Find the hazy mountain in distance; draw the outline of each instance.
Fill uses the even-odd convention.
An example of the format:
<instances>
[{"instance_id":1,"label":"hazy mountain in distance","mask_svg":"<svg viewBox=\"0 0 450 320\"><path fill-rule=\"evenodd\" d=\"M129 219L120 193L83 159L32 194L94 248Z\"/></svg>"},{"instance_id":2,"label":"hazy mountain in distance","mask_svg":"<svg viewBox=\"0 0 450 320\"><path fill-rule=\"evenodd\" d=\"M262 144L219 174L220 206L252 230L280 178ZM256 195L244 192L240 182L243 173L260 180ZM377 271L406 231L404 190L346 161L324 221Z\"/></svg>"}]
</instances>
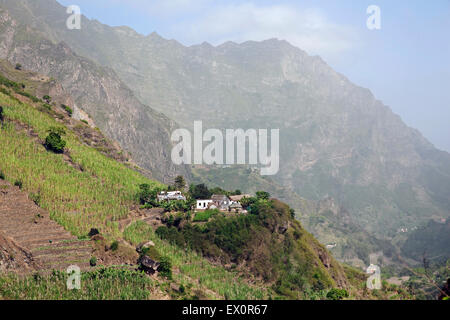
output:
<instances>
[{"instance_id":1,"label":"hazy mountain in distance","mask_svg":"<svg viewBox=\"0 0 450 320\"><path fill-rule=\"evenodd\" d=\"M318 201L326 197L333 198L343 207L352 223L367 232L380 236L390 238L395 236L399 228L423 225L430 219L448 217L450 212L450 155L437 149L416 130L406 126L398 116L374 97L369 90L357 86L331 68L319 57L313 57L286 42L273 39L260 42L250 41L240 44L230 42L214 47L207 43L189 47L172 40L166 40L154 33L148 36L143 36L126 27L111 27L83 18L81 30L68 30L65 26L67 15L64 8L54 0L0 0L0 6L8 9L15 19L41 30L55 43L63 41L76 53L114 71L144 103L186 127L191 127L194 120L203 120L205 127L226 128L280 128L281 157L279 174L272 178L275 182L305 198ZM110 128L118 137L123 128ZM140 124L145 127L145 120L139 120Z\"/></svg>"}]
</instances>

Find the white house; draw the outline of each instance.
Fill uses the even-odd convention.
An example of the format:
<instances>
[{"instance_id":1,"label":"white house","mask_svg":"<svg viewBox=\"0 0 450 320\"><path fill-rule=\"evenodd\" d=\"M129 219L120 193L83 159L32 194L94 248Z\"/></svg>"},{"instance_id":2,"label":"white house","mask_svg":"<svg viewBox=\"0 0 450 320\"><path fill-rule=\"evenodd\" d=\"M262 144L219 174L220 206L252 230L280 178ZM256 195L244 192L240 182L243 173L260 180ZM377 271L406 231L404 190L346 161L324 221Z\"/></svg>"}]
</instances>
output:
<instances>
[{"instance_id":1,"label":"white house","mask_svg":"<svg viewBox=\"0 0 450 320\"><path fill-rule=\"evenodd\" d=\"M213 200L197 200L196 210L205 210L209 208L209 207L213 202Z\"/></svg>"},{"instance_id":2,"label":"white house","mask_svg":"<svg viewBox=\"0 0 450 320\"><path fill-rule=\"evenodd\" d=\"M186 200L186 197L180 192L182 191L174 191L164 192L164 191L159 194L158 195L157 197L159 202L163 201L182 200Z\"/></svg>"}]
</instances>

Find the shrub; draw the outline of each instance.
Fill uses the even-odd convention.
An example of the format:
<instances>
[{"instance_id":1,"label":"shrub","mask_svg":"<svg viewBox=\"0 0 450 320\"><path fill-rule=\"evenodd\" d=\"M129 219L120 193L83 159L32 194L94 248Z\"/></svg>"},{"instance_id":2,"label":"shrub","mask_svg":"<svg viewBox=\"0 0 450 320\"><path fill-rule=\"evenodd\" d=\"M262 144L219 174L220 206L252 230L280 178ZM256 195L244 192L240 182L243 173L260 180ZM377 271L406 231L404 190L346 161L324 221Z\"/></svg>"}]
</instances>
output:
<instances>
[{"instance_id":1,"label":"shrub","mask_svg":"<svg viewBox=\"0 0 450 320\"><path fill-rule=\"evenodd\" d=\"M290 212L291 218L295 219L296 215L295 210L291 208L289 210Z\"/></svg>"},{"instance_id":2,"label":"shrub","mask_svg":"<svg viewBox=\"0 0 450 320\"><path fill-rule=\"evenodd\" d=\"M186 186L186 182L183 176L180 175L175 178L175 183L174 185L175 189L180 190L184 190L184 189Z\"/></svg>"},{"instance_id":3,"label":"shrub","mask_svg":"<svg viewBox=\"0 0 450 320\"><path fill-rule=\"evenodd\" d=\"M192 184L190 187L189 192L192 198L197 199L208 199L210 198L212 194L205 184L201 184L197 185Z\"/></svg>"},{"instance_id":4,"label":"shrub","mask_svg":"<svg viewBox=\"0 0 450 320\"><path fill-rule=\"evenodd\" d=\"M21 69L22 71L22 65L19 63L17 63L15 67L15 69L20 71Z\"/></svg>"},{"instance_id":5,"label":"shrub","mask_svg":"<svg viewBox=\"0 0 450 320\"><path fill-rule=\"evenodd\" d=\"M48 110L46 111L51 111L52 109L51 105L47 103L43 103L42 106L45 110L43 111Z\"/></svg>"},{"instance_id":6,"label":"shrub","mask_svg":"<svg viewBox=\"0 0 450 320\"><path fill-rule=\"evenodd\" d=\"M158 271L161 276L165 277L170 280L172 279L172 264L169 258L165 257L162 257L160 262L160 266L158 267Z\"/></svg>"},{"instance_id":7,"label":"shrub","mask_svg":"<svg viewBox=\"0 0 450 320\"><path fill-rule=\"evenodd\" d=\"M43 95L43 99L46 103L50 104L52 100L52 99L49 95L45 95L44 97Z\"/></svg>"},{"instance_id":8,"label":"shrub","mask_svg":"<svg viewBox=\"0 0 450 320\"><path fill-rule=\"evenodd\" d=\"M47 149L56 153L63 153L66 145L66 143L61 137L61 135L65 134L65 133L64 129L60 128L59 128L54 127L50 128L49 133L45 140L45 144L44 144Z\"/></svg>"},{"instance_id":9,"label":"shrub","mask_svg":"<svg viewBox=\"0 0 450 320\"><path fill-rule=\"evenodd\" d=\"M8 89L1 87L0 90L0 92L4 94L9 96L11 93Z\"/></svg>"},{"instance_id":10,"label":"shrub","mask_svg":"<svg viewBox=\"0 0 450 320\"><path fill-rule=\"evenodd\" d=\"M95 257L91 257L90 262L90 266L93 267L97 265L97 258Z\"/></svg>"},{"instance_id":11,"label":"shrub","mask_svg":"<svg viewBox=\"0 0 450 320\"><path fill-rule=\"evenodd\" d=\"M119 242L117 241L115 241L111 244L110 249L113 251L117 251L119 247Z\"/></svg>"},{"instance_id":12,"label":"shrub","mask_svg":"<svg viewBox=\"0 0 450 320\"><path fill-rule=\"evenodd\" d=\"M157 236L161 238L162 239L166 239L168 238L169 230L166 226L161 226L157 228L155 232Z\"/></svg>"},{"instance_id":13,"label":"shrub","mask_svg":"<svg viewBox=\"0 0 450 320\"><path fill-rule=\"evenodd\" d=\"M151 189L149 184L141 184L139 187L140 191L138 193L139 202L143 205L149 205L147 204L156 205L156 200L159 189L155 188L156 189Z\"/></svg>"},{"instance_id":14,"label":"shrub","mask_svg":"<svg viewBox=\"0 0 450 320\"><path fill-rule=\"evenodd\" d=\"M3 123L4 119L4 111L2 106L0 106L0 122Z\"/></svg>"},{"instance_id":15,"label":"shrub","mask_svg":"<svg viewBox=\"0 0 450 320\"><path fill-rule=\"evenodd\" d=\"M348 292L344 289L340 289L332 288L327 294L327 299L332 300L341 300L348 297L349 296Z\"/></svg>"},{"instance_id":16,"label":"shrub","mask_svg":"<svg viewBox=\"0 0 450 320\"><path fill-rule=\"evenodd\" d=\"M70 117L73 115L73 110L68 106L64 104L62 104L61 107L63 109L67 112Z\"/></svg>"},{"instance_id":17,"label":"shrub","mask_svg":"<svg viewBox=\"0 0 450 320\"><path fill-rule=\"evenodd\" d=\"M268 200L270 198L270 194L267 192L263 191L259 191L257 192L256 193L256 197L261 200Z\"/></svg>"},{"instance_id":18,"label":"shrub","mask_svg":"<svg viewBox=\"0 0 450 320\"><path fill-rule=\"evenodd\" d=\"M5 178L6 178L4 173L1 171L0 172L0 180L5 180Z\"/></svg>"},{"instance_id":19,"label":"shrub","mask_svg":"<svg viewBox=\"0 0 450 320\"><path fill-rule=\"evenodd\" d=\"M20 188L21 189L23 185L23 182L20 180L16 180L14 184L16 186Z\"/></svg>"},{"instance_id":20,"label":"shrub","mask_svg":"<svg viewBox=\"0 0 450 320\"><path fill-rule=\"evenodd\" d=\"M88 121L87 121L83 119L83 120L80 121L84 123L87 124L88 124Z\"/></svg>"}]
</instances>

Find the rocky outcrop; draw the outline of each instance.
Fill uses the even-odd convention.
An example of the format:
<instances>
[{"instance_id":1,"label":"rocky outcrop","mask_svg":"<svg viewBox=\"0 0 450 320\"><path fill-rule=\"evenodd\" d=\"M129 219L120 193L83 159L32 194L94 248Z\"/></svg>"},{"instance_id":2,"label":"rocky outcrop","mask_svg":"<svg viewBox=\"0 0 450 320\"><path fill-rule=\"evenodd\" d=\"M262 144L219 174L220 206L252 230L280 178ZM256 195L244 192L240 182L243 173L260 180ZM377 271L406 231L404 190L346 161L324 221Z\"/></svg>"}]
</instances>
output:
<instances>
[{"instance_id":1,"label":"rocky outcrop","mask_svg":"<svg viewBox=\"0 0 450 320\"><path fill-rule=\"evenodd\" d=\"M140 266L140 269L147 273L152 275L156 273L160 265L160 263L153 260L149 257L145 255L143 256L141 256L138 262Z\"/></svg>"}]
</instances>

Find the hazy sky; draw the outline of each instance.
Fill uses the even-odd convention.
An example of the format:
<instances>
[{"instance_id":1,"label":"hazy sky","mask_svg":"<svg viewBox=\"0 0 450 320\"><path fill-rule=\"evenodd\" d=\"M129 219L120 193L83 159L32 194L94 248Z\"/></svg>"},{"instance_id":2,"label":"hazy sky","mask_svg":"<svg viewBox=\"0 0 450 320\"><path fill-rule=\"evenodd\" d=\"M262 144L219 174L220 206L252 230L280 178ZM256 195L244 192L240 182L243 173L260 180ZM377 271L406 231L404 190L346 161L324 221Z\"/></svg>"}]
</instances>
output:
<instances>
[{"instance_id":1,"label":"hazy sky","mask_svg":"<svg viewBox=\"0 0 450 320\"><path fill-rule=\"evenodd\" d=\"M263 40L269 38L284 39L313 55L320 55L334 68L358 85L368 88L409 125L420 130L438 148L450 151L450 0L369 0L272 0L253 1L243 0L57 0L64 5L78 4L83 14L112 26L127 25L145 35L155 31L166 38L175 39L186 45L197 44L206 41L216 45L229 40L240 42L247 40ZM381 30L369 30L365 24L369 16L366 11L369 5L377 5L381 10Z\"/></svg>"}]
</instances>

